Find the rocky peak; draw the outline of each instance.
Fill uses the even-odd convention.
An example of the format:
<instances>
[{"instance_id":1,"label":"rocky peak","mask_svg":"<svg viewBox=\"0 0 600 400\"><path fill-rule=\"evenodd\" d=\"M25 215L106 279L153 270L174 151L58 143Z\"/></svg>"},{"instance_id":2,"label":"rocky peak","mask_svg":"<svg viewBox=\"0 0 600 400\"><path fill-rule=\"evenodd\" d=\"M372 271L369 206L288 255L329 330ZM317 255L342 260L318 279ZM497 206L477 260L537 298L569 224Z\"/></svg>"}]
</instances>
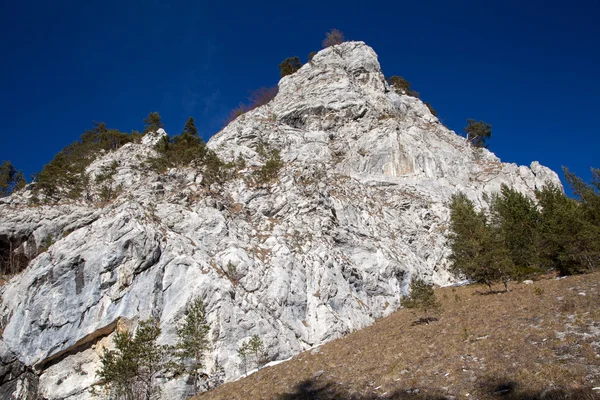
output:
<instances>
[{"instance_id":1,"label":"rocky peak","mask_svg":"<svg viewBox=\"0 0 600 400\"><path fill-rule=\"evenodd\" d=\"M504 183L530 195L547 181L560 184L556 173L534 162L530 168L503 163L487 149L474 149L462 138L442 125L419 99L392 91L385 81L374 51L362 42L347 42L323 50L297 72L280 80L278 96L268 104L240 116L207 143L225 161L245 157L247 167L229 182L206 189L201 168L186 167L157 174L146 167L149 158L157 156L154 147L166 132L148 133L142 140L101 155L86 169L93 181L107 170L113 171L112 182L121 189L115 200L102 203L86 201L27 207L28 190L0 202L0 249L6 254L9 241L30 256L29 266L2 287L0 359L7 372L0 371L0 389L12 394L27 384L30 398L63 399L90 399L100 355L119 323L131 326L152 316L159 320L162 328L161 343L173 344L186 304L199 295L207 306L212 350L207 356L208 373L217 360L225 369L227 380L239 377L243 368L236 352L240 344L256 333L263 339L269 360L280 360L365 326L395 310L411 278L418 275L438 284L448 283L446 232L448 224L447 199L459 189L480 204ZM284 165L274 182L255 185L247 178L265 162L265 149L279 149ZM180 399L190 389L182 379L163 383L163 398ZM99 189L92 184L91 195Z\"/></svg>"}]
</instances>

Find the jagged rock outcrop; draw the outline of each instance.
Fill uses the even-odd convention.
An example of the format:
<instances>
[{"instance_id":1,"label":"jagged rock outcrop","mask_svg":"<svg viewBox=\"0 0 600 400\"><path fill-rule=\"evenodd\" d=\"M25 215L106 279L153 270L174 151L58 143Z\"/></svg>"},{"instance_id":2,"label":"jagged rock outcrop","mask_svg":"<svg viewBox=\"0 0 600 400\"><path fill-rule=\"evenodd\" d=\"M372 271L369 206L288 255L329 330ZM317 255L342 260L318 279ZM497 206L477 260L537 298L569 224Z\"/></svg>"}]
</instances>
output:
<instances>
[{"instance_id":1,"label":"jagged rock outcrop","mask_svg":"<svg viewBox=\"0 0 600 400\"><path fill-rule=\"evenodd\" d=\"M236 179L206 189L200 168L173 169L160 175L147 169L144 163L155 154L153 147L165 131L145 135L141 143L131 143L97 158L87 169L92 179L107 165L118 164L113 181L123 189L118 198L108 204L93 202L93 186L85 201L31 207L27 205L28 189L0 201L0 238L20 238L20 246L38 249L45 240L50 246L30 261L28 268L2 286L2 327L0 385L25 373L35 374L39 399L90 399L99 356L120 320L130 324L152 316L159 318L163 331L161 343L172 343L186 303L200 295L207 306L213 349L207 360L209 370L217 359L230 379L240 376L241 367L236 351L240 343L256 333L262 337L270 360L279 360L362 327L395 310L411 276L419 275L438 284L448 283L446 233L448 222L447 199L458 189L481 205L485 204L485 193L495 192L504 183L530 195L547 181L560 185L557 174L535 162L529 167L503 163L487 149L474 149L463 138L444 127L419 99L395 93L386 83L373 49L361 42L349 42L322 50L297 72L282 79L275 100L236 119L211 139L208 145L227 161L244 156L247 166ZM246 178L265 161L260 146L280 150L284 165L276 181L258 186ZM165 382L164 398L182 398L186 392L184 381Z\"/></svg>"}]
</instances>

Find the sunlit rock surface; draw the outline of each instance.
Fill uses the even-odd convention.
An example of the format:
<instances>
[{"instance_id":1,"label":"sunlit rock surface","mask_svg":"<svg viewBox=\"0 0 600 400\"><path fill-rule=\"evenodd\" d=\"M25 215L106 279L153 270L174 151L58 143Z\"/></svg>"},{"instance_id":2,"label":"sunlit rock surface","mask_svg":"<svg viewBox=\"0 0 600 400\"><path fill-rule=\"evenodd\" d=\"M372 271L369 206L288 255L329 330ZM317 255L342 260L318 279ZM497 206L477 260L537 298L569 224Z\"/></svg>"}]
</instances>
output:
<instances>
[{"instance_id":1,"label":"sunlit rock surface","mask_svg":"<svg viewBox=\"0 0 600 400\"><path fill-rule=\"evenodd\" d=\"M420 276L439 285L452 280L447 271L448 198L457 191L465 192L479 206L485 205L485 194L498 191L503 183L530 195L548 181L560 185L557 174L534 161L529 167L503 163L487 149L475 149L462 138L442 125L419 99L395 93L386 83L374 51L362 42L349 42L323 50L293 75L282 78L275 100L238 118L211 139L208 145L227 161L243 156L248 167L237 178L208 191L202 184L202 171L188 168L157 175L143 163L154 154L153 146L165 133L161 130L98 158L87 168L92 178L114 162L119 165L114 179L124 190L111 204L99 204L92 187L85 200L50 206L26 206L31 193L26 190L0 201L0 241L17 238L23 249L36 249L44 242L51 245L31 261L27 269L2 286L0 361L0 393L18 398L75 399L96 398L89 390L95 384L99 357L120 323L133 328L139 320L157 317L163 330L160 343L173 344L187 302L200 295L207 306L213 348L206 361L208 373L216 359L225 369L228 380L240 376L242 369L236 348L255 333L263 339L270 360L279 360L362 327L394 311L412 276ZM252 170L266 162L256 151L259 145L280 150L285 165L275 183L255 187L246 181ZM163 398L183 399L188 389L183 381L164 383Z\"/></svg>"}]
</instances>

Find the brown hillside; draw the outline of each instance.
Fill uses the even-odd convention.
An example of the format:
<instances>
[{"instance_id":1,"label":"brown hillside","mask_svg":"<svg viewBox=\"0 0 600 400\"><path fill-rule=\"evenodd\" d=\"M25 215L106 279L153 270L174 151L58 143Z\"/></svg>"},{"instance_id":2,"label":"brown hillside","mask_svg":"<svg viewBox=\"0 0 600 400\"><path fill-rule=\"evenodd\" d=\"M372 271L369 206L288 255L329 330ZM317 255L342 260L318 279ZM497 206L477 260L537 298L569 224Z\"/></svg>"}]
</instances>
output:
<instances>
[{"instance_id":1,"label":"brown hillside","mask_svg":"<svg viewBox=\"0 0 600 400\"><path fill-rule=\"evenodd\" d=\"M299 355L287 362L263 369L247 378L230 383L197 397L198 400L219 399L460 399L600 399L600 391L591 389L600 385L600 272L561 279L544 278L530 285L514 284L510 293L486 294L487 288L479 285L465 287L436 289L436 293L445 310L439 321L428 324L414 324L416 317L407 310L401 310L367 328Z\"/></svg>"}]
</instances>

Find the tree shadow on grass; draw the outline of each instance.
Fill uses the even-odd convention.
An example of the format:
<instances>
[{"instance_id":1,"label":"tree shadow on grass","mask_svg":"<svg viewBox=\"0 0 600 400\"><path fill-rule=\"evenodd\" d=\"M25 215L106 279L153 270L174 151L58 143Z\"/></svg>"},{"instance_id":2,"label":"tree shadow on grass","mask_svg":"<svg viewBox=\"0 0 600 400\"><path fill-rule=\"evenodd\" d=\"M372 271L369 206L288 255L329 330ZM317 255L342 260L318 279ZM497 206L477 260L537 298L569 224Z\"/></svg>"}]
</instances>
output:
<instances>
[{"instance_id":1,"label":"tree shadow on grass","mask_svg":"<svg viewBox=\"0 0 600 400\"><path fill-rule=\"evenodd\" d=\"M317 379L303 381L297 385L294 392L283 394L277 397L277 400L376 400L380 399L407 400L447 400L450 398L439 394L435 394L425 393L421 390L410 389L397 391L383 395L374 393L355 393L328 382L318 382Z\"/></svg>"},{"instance_id":2,"label":"tree shadow on grass","mask_svg":"<svg viewBox=\"0 0 600 400\"><path fill-rule=\"evenodd\" d=\"M527 386L507 378L491 378L481 382L478 386L483 398L507 400L596 400L600 400L600 393L589 388L570 389L550 386L543 390L533 390L526 387Z\"/></svg>"},{"instance_id":3,"label":"tree shadow on grass","mask_svg":"<svg viewBox=\"0 0 600 400\"><path fill-rule=\"evenodd\" d=\"M382 400L386 399L393 400L447 400L460 398L458 396L439 390L417 389L401 389L383 394L369 393L367 388L363 394L354 392L329 382L321 382L317 379L310 379L297 384L293 392L279 395L276 400ZM507 379L496 378L483 381L477 388L478 393L476 398L482 400L600 400L600 394L590 388L576 389L549 388L542 391L531 390L522 385Z\"/></svg>"},{"instance_id":4,"label":"tree shadow on grass","mask_svg":"<svg viewBox=\"0 0 600 400\"><path fill-rule=\"evenodd\" d=\"M424 318L420 318L417 320L411 323L411 326L424 325L424 324L428 325L429 323L439 321L439 318L433 317L428 317Z\"/></svg>"}]
</instances>

